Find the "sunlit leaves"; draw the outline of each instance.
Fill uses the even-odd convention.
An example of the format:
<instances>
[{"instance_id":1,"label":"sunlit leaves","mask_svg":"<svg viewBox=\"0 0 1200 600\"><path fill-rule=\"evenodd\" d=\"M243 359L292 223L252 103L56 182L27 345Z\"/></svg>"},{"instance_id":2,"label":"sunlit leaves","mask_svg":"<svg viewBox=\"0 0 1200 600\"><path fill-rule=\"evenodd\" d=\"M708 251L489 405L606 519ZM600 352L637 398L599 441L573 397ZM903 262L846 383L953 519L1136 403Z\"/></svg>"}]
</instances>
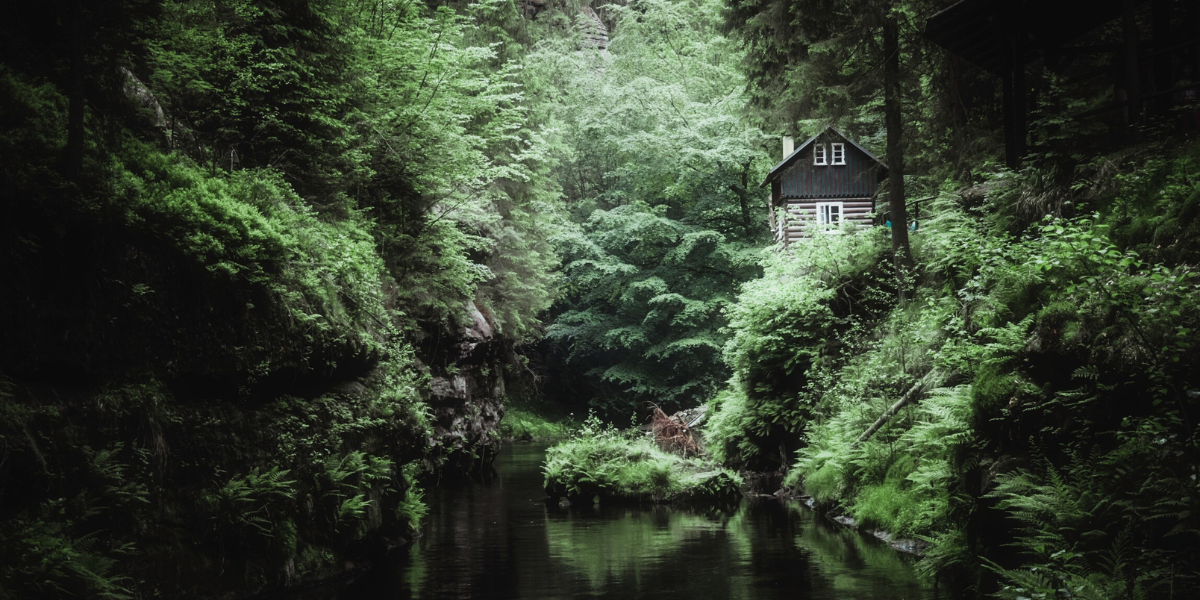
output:
<instances>
[{"instance_id":1,"label":"sunlit leaves","mask_svg":"<svg viewBox=\"0 0 1200 600\"><path fill-rule=\"evenodd\" d=\"M755 244L767 241L762 199L755 189L770 161L762 149L765 136L744 117L744 81L737 65L738 53L722 32L719 1L640 0L626 6L607 4L603 11L614 23L606 51L578 50L567 42L546 39L525 59L522 74L527 90L542 100L531 109L546 127L548 153L555 158L554 173L576 225L554 238L563 259L563 301L547 336L565 346L570 361L598 377L596 390L607 397L594 400L624 417L628 405L647 400L672 406L702 402L727 376L718 352L725 341L723 308L730 302L738 284L758 271Z\"/></svg>"}]
</instances>

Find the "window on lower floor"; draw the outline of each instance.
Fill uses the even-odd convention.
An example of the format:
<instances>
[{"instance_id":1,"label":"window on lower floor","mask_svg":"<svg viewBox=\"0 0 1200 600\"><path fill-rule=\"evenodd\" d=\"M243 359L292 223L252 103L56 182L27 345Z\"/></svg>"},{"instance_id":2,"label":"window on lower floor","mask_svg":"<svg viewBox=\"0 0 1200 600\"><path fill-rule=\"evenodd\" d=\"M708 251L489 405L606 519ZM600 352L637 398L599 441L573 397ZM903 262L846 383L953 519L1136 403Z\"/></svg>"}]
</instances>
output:
<instances>
[{"instance_id":1,"label":"window on lower floor","mask_svg":"<svg viewBox=\"0 0 1200 600\"><path fill-rule=\"evenodd\" d=\"M841 225L843 213L843 206L841 202L828 202L826 203L817 203L816 209L817 211L817 223L822 228L836 228Z\"/></svg>"}]
</instances>

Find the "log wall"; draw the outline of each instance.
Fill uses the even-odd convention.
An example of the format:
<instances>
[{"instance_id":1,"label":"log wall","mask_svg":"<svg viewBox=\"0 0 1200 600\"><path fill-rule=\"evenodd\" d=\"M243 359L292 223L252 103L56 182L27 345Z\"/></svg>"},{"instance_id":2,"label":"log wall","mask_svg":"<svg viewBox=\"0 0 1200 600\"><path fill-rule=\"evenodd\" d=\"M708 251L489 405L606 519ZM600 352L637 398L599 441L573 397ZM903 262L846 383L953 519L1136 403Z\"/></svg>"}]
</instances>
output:
<instances>
[{"instance_id":1,"label":"log wall","mask_svg":"<svg viewBox=\"0 0 1200 600\"><path fill-rule=\"evenodd\" d=\"M785 200L785 220L781 223L776 223L776 239L785 239L789 243L814 232L817 226L816 206L818 202L842 202L842 218L844 222L852 222L863 227L871 227L874 223L874 203L872 198L855 198L789 200Z\"/></svg>"}]
</instances>

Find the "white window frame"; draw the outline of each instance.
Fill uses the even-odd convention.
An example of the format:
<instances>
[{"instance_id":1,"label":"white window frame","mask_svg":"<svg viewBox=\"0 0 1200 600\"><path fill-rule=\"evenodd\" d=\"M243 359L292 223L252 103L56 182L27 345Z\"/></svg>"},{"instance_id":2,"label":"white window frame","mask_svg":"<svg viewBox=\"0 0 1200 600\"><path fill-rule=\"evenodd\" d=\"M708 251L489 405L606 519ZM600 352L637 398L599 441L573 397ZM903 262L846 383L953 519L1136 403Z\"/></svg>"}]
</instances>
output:
<instances>
[{"instance_id":1,"label":"white window frame","mask_svg":"<svg viewBox=\"0 0 1200 600\"><path fill-rule=\"evenodd\" d=\"M842 202L818 202L816 205L816 220L818 229L833 232L839 230L844 221L844 207Z\"/></svg>"},{"instance_id":2,"label":"white window frame","mask_svg":"<svg viewBox=\"0 0 1200 600\"><path fill-rule=\"evenodd\" d=\"M823 166L828 165L827 159L826 146L824 143L814 144L813 159L813 166Z\"/></svg>"},{"instance_id":3,"label":"white window frame","mask_svg":"<svg viewBox=\"0 0 1200 600\"><path fill-rule=\"evenodd\" d=\"M846 165L846 157L844 143L831 143L831 160L830 164L835 165Z\"/></svg>"}]
</instances>

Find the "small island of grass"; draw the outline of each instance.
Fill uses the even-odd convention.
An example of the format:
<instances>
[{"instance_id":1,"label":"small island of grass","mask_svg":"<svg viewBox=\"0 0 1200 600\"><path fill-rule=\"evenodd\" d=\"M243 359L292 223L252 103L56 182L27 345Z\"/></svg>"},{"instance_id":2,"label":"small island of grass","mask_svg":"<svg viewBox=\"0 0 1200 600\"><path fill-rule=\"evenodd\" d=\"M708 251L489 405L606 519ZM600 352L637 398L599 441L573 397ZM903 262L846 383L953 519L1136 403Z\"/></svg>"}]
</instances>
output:
<instances>
[{"instance_id":1,"label":"small island of grass","mask_svg":"<svg viewBox=\"0 0 1200 600\"><path fill-rule=\"evenodd\" d=\"M623 430L602 423L592 415L573 436L549 449L544 467L546 492L553 499L565 498L574 501L590 501L598 499L602 503L632 502L637 503L693 502L711 504L735 503L740 497L741 477L735 472L722 467L710 458L691 449L679 449L657 443L661 436L635 429Z\"/></svg>"}]
</instances>

